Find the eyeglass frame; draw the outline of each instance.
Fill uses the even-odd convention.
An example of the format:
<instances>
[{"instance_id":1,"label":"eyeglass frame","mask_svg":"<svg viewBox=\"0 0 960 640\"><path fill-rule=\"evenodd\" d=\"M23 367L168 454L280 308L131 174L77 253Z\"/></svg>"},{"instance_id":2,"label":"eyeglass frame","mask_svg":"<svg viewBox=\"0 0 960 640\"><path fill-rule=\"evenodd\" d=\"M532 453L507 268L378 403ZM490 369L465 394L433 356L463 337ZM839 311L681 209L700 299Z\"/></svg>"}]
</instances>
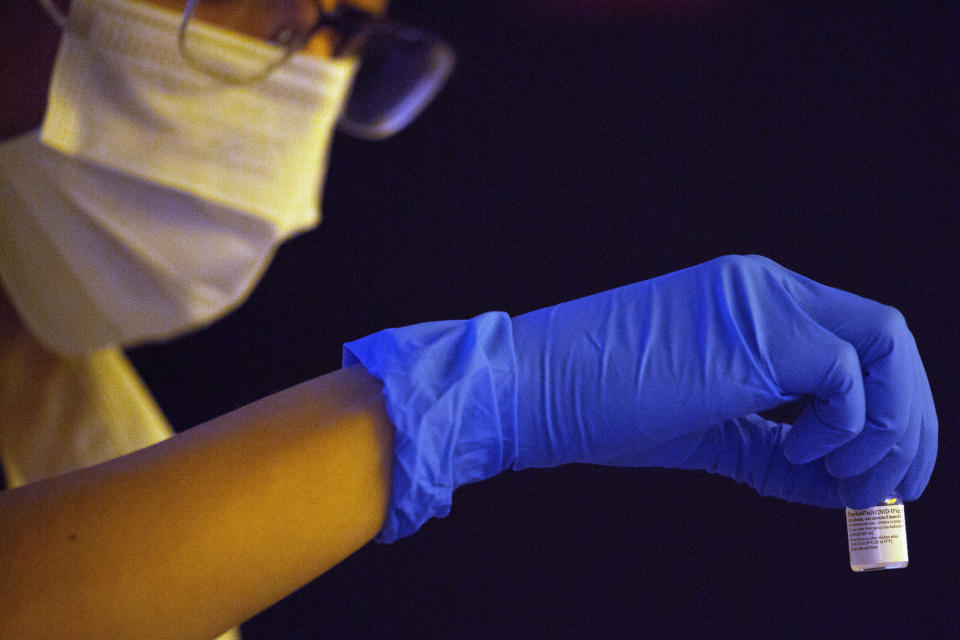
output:
<instances>
[{"instance_id":1,"label":"eyeglass frame","mask_svg":"<svg viewBox=\"0 0 960 640\"><path fill-rule=\"evenodd\" d=\"M427 31L402 24L370 13L356 7L339 2L333 12L325 11L319 0L312 0L318 11L319 16L315 24L296 39L286 44L274 44L285 49L285 54L270 64L261 72L246 80L238 80L205 65L192 56L185 45L187 27L200 0L187 0L178 33L178 48L182 57L195 67L213 77L234 84L242 84L256 82L267 77L303 49L314 36L323 29L329 28L337 35L336 44L330 56L334 59L361 53L366 38L375 30L399 31L425 38L452 50L441 38Z\"/></svg>"}]
</instances>

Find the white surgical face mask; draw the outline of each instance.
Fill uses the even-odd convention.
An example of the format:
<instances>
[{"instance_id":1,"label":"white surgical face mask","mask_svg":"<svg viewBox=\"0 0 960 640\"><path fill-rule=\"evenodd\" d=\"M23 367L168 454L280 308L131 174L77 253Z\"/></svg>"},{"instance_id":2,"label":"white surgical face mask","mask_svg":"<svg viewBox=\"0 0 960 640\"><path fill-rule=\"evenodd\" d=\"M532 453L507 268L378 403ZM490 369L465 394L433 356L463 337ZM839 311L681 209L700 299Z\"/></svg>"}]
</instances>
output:
<instances>
[{"instance_id":1,"label":"white surgical face mask","mask_svg":"<svg viewBox=\"0 0 960 640\"><path fill-rule=\"evenodd\" d=\"M110 344L129 344L170 337L213 321L242 302L265 269L278 243L319 223L319 195L335 123L348 93L356 64L298 55L259 84L227 86L192 68L177 52L178 15L130 0L73 0L56 64L40 140L33 134L2 144L0 154L0 277L27 325L46 345L63 354L80 355ZM253 56L260 42L211 27L205 34L222 55Z\"/></svg>"}]
</instances>

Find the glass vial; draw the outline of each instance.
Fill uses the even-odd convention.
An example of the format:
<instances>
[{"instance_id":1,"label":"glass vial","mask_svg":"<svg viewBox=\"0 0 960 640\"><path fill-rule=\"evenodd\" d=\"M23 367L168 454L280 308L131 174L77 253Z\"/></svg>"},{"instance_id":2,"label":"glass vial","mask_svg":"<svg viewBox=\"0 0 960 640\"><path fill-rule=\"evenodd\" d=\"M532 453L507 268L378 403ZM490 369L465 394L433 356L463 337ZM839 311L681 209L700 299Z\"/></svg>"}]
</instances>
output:
<instances>
[{"instance_id":1,"label":"glass vial","mask_svg":"<svg viewBox=\"0 0 960 640\"><path fill-rule=\"evenodd\" d=\"M846 508L846 515L849 552L851 569L855 572L902 568L908 566L908 556L904 509L903 501L899 494L893 493L876 506L860 510Z\"/></svg>"}]
</instances>

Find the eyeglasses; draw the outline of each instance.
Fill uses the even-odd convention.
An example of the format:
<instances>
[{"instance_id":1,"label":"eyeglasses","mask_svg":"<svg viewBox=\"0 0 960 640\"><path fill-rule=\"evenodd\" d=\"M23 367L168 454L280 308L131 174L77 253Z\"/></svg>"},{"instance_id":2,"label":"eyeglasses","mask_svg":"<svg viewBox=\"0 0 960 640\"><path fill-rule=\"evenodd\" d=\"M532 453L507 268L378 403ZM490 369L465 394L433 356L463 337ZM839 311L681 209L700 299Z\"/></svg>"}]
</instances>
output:
<instances>
[{"instance_id":1,"label":"eyeglasses","mask_svg":"<svg viewBox=\"0 0 960 640\"><path fill-rule=\"evenodd\" d=\"M324 12L319 0L187 0L178 37L180 53L192 66L219 80L231 84L248 84L264 79L305 47L318 32L328 28L333 38L332 57L337 58L358 56L360 64L340 120L340 128L354 137L374 140L388 137L400 131L419 115L444 85L454 65L456 55L448 44L431 33L377 17L341 2L334 12ZM227 57L202 34L211 24L263 40L264 46L256 47L256 54L238 60L235 56Z\"/></svg>"}]
</instances>

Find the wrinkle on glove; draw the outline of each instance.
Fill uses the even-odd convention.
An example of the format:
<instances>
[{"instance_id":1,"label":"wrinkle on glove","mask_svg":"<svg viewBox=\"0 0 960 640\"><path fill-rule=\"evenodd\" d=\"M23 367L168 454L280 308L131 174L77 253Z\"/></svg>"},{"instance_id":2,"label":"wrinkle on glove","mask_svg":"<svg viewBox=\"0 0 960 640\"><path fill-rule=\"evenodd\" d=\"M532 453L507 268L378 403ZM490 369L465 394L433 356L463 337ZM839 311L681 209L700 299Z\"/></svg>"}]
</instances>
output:
<instances>
[{"instance_id":1,"label":"wrinkle on glove","mask_svg":"<svg viewBox=\"0 0 960 640\"><path fill-rule=\"evenodd\" d=\"M392 488L388 520L376 540L385 544L414 533L430 517L445 517L451 509L453 490L460 485L489 478L509 466L516 456L515 423L515 358L509 316L503 313L486 313L470 320L426 323L398 329L388 329L344 345L343 366L361 363L371 375L382 381L388 414L395 428Z\"/></svg>"}]
</instances>

